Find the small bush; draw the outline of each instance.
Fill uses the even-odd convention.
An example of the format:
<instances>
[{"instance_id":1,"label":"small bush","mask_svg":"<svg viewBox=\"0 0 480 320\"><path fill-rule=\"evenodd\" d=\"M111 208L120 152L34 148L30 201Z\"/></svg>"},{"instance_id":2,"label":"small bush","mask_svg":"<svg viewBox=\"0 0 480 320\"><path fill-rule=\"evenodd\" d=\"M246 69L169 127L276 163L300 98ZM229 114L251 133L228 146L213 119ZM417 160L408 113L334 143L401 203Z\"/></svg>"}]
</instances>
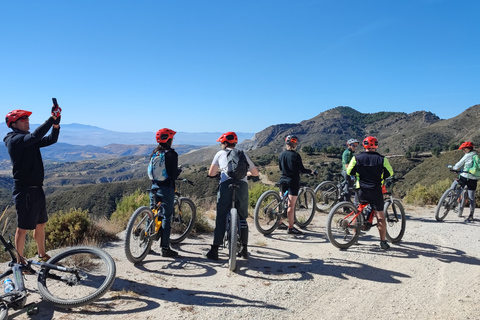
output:
<instances>
[{"instance_id":1,"label":"small bush","mask_svg":"<svg viewBox=\"0 0 480 320\"><path fill-rule=\"evenodd\" d=\"M60 211L54 214L50 217L45 229L46 233L46 243L47 251L58 247L65 246L75 245L87 237L87 232L91 224L90 218L88 212L80 209L70 209L70 211L66 213Z\"/></svg>"},{"instance_id":2,"label":"small bush","mask_svg":"<svg viewBox=\"0 0 480 320\"><path fill-rule=\"evenodd\" d=\"M422 185L417 185L412 189L408 191L404 199L405 203L416 205L436 205L444 192L449 188L451 184L451 180L445 179L434 184L429 187Z\"/></svg>"},{"instance_id":3,"label":"small bush","mask_svg":"<svg viewBox=\"0 0 480 320\"><path fill-rule=\"evenodd\" d=\"M123 229L121 230L125 229L128 222L132 214L138 207L145 206L149 206L150 201L149 194L141 192L138 188L133 194L123 197L117 204L116 210L111 214L110 220L119 225Z\"/></svg>"},{"instance_id":4,"label":"small bush","mask_svg":"<svg viewBox=\"0 0 480 320\"><path fill-rule=\"evenodd\" d=\"M250 188L249 193L249 207L254 208L255 208L257 202L260 196L266 191L272 189L272 188L268 186L261 183L256 183Z\"/></svg>"}]
</instances>

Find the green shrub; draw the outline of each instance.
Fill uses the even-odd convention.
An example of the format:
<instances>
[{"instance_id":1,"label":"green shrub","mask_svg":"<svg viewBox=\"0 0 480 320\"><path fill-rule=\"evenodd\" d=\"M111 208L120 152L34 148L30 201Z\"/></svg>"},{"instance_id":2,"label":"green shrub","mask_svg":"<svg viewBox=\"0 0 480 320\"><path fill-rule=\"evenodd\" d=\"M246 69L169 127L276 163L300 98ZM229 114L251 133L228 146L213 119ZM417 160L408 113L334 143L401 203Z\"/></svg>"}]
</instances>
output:
<instances>
[{"instance_id":1,"label":"green shrub","mask_svg":"<svg viewBox=\"0 0 480 320\"><path fill-rule=\"evenodd\" d=\"M46 225L46 245L47 251L58 247L75 245L88 237L87 232L92 223L89 216L88 212L81 209L70 209L70 211L66 213L60 211L52 215Z\"/></svg>"},{"instance_id":2,"label":"green shrub","mask_svg":"<svg viewBox=\"0 0 480 320\"><path fill-rule=\"evenodd\" d=\"M420 205L436 205L442 195L450 186L452 182L449 178L438 182L428 187L421 185L417 185L412 189L408 191L404 199L405 202L409 204Z\"/></svg>"},{"instance_id":3,"label":"green shrub","mask_svg":"<svg viewBox=\"0 0 480 320\"><path fill-rule=\"evenodd\" d=\"M126 196L122 197L120 201L118 201L116 209L111 215L110 220L123 226L123 229L125 229L129 219L134 211L139 207L144 206L149 206L150 199L148 194L137 189L133 194Z\"/></svg>"},{"instance_id":4,"label":"green shrub","mask_svg":"<svg viewBox=\"0 0 480 320\"><path fill-rule=\"evenodd\" d=\"M250 188L249 193L249 207L254 208L257 202L259 197L266 191L272 189L271 187L261 183L256 183Z\"/></svg>"}]
</instances>

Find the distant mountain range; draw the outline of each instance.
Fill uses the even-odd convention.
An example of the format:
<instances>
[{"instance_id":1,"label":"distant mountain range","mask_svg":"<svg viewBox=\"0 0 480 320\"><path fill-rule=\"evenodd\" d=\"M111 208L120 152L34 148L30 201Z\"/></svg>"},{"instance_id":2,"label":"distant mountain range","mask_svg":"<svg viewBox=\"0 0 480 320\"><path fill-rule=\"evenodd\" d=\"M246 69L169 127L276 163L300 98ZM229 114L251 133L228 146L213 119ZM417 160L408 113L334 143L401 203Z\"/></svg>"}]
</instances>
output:
<instances>
[{"instance_id":1,"label":"distant mountain range","mask_svg":"<svg viewBox=\"0 0 480 320\"><path fill-rule=\"evenodd\" d=\"M66 161L76 161L92 159L101 159L112 158L120 156L140 156L149 154L156 145L155 136L155 132L144 132L132 133L112 131L93 126L73 123L75 124L61 124L61 131L58 143L50 147L42 149L42 155L45 160ZM207 132L197 133L179 132L175 135L174 142L174 147L177 151L180 154L209 145L219 144L215 141L223 132ZM9 155L3 143L0 146L0 168L8 165ZM253 138L254 133L237 132L240 141ZM11 130L4 126L0 126L0 136L4 137ZM31 132L39 126L38 124L31 124Z\"/></svg>"},{"instance_id":2,"label":"distant mountain range","mask_svg":"<svg viewBox=\"0 0 480 320\"><path fill-rule=\"evenodd\" d=\"M137 132L133 133L127 132L120 132L108 130L93 126L74 123L72 124L62 124L60 137L58 142L74 145L83 146L89 145L102 147L111 144L140 145L141 144L156 144L155 137L155 132ZM216 139L224 132L203 132L199 133L179 132L175 135L174 144L183 145L190 145L203 146L217 144ZM240 141L252 138L255 133L236 132ZM0 126L0 136L3 137L11 130L4 125ZM40 124L31 124L31 131L35 130Z\"/></svg>"}]
</instances>

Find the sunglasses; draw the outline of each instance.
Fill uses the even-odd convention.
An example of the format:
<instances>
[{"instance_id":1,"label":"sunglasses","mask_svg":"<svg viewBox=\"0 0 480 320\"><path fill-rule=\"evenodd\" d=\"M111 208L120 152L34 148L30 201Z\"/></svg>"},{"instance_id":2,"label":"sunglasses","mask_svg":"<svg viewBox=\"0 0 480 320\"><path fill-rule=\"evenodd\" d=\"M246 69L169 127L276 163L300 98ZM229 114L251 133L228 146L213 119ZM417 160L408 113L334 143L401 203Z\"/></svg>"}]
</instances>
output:
<instances>
[{"instance_id":1,"label":"sunglasses","mask_svg":"<svg viewBox=\"0 0 480 320\"><path fill-rule=\"evenodd\" d=\"M23 116L18 119L18 120L22 122L30 121L29 120L29 116Z\"/></svg>"}]
</instances>

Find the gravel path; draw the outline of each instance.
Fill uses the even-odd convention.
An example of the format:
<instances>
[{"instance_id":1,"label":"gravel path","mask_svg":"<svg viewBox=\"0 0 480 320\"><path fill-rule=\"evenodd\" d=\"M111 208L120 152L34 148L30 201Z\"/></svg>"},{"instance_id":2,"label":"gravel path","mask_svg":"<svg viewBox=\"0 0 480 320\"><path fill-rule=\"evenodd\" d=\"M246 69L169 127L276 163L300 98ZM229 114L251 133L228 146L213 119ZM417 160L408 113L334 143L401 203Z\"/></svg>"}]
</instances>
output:
<instances>
[{"instance_id":1,"label":"gravel path","mask_svg":"<svg viewBox=\"0 0 480 320\"><path fill-rule=\"evenodd\" d=\"M221 251L222 262L216 263L202 257L212 240L212 235L188 239L182 244L175 247L182 257L174 260L154 254L147 256L143 264L134 266L125 259L122 241L110 244L106 249L115 259L117 266L117 278L110 292L99 301L89 306L72 310L55 309L34 292L29 297L28 302L39 301L40 313L32 317L10 310L10 315L20 319L206 319L375 319L480 319L480 220L468 225L451 213L442 224L434 220L434 207L413 208L407 206L407 228L403 241L386 252L379 249L378 232L374 228L360 237L359 244L345 251L338 250L328 242L325 232L326 215L317 215L304 236L292 236L278 230L268 237L261 236L250 223L250 259L240 260L238 273L230 273L226 265L227 259L226 250ZM36 288L35 279L30 279L28 288Z\"/></svg>"}]
</instances>

